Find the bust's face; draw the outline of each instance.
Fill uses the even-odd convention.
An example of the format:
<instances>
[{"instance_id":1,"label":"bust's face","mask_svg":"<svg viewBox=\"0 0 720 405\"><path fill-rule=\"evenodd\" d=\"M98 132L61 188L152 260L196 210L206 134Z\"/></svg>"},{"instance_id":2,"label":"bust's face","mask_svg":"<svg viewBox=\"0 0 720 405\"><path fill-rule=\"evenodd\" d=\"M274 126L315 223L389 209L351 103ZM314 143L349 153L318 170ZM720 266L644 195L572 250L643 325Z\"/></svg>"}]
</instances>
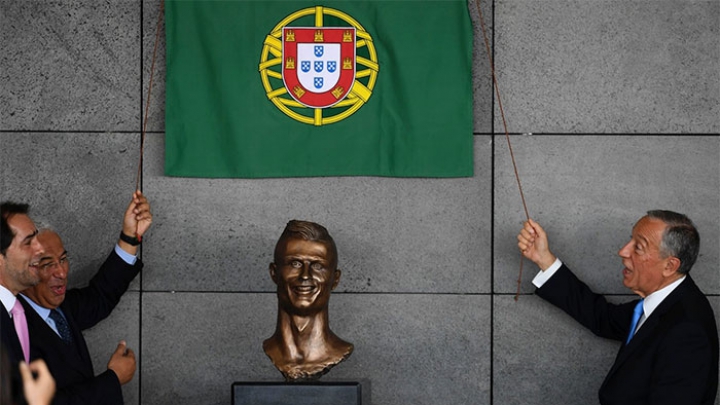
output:
<instances>
[{"instance_id":1,"label":"bust's face","mask_svg":"<svg viewBox=\"0 0 720 405\"><path fill-rule=\"evenodd\" d=\"M280 305L287 312L296 315L310 315L327 309L331 292L338 284L341 271L335 268L337 262L324 243L297 239L289 239L285 242L284 249L280 249L276 258L277 263L270 263L270 275L277 286L277 294Z\"/></svg>"}]
</instances>

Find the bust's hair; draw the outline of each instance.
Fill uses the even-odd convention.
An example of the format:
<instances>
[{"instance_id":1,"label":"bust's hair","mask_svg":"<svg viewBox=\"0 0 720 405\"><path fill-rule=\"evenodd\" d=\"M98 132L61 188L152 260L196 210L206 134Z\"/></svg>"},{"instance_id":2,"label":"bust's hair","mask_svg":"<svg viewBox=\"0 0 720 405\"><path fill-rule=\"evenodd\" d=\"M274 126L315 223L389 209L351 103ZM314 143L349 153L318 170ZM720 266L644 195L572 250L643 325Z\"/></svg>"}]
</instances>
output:
<instances>
[{"instance_id":1,"label":"bust's hair","mask_svg":"<svg viewBox=\"0 0 720 405\"><path fill-rule=\"evenodd\" d=\"M307 241L323 243L328 249L329 254L332 256L332 265L336 268L338 259L336 244L326 228L319 224L310 221L294 220L290 220L287 224L276 245L274 253L274 259L277 264L281 261L279 248L284 248L286 242L291 239L301 239Z\"/></svg>"},{"instance_id":2,"label":"bust's hair","mask_svg":"<svg viewBox=\"0 0 720 405\"><path fill-rule=\"evenodd\" d=\"M677 271L682 274L687 274L695 263L699 252L700 240L699 234L693 222L686 216L672 211L660 210L651 210L646 213L649 218L661 220L666 224L666 228L662 237L660 248L662 253L667 256L672 256L680 259L680 266Z\"/></svg>"}]
</instances>

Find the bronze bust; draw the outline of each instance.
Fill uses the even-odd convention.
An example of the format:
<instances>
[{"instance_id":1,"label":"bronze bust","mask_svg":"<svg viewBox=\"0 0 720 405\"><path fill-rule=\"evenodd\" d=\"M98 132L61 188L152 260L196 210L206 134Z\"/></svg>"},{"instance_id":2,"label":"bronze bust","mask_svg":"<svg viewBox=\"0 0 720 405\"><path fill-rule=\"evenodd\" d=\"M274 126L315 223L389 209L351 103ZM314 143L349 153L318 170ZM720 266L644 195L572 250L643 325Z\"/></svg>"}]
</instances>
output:
<instances>
[{"instance_id":1,"label":"bronze bust","mask_svg":"<svg viewBox=\"0 0 720 405\"><path fill-rule=\"evenodd\" d=\"M276 245L274 253L274 262L269 265L270 276L277 286L278 307L277 326L274 334L262 343L264 351L287 381L297 381L318 379L349 356L353 350L353 345L336 336L329 328L328 306L331 292L338 284L342 272L337 268L338 258L335 242L324 227L312 222L292 220L287 225Z\"/></svg>"}]
</instances>

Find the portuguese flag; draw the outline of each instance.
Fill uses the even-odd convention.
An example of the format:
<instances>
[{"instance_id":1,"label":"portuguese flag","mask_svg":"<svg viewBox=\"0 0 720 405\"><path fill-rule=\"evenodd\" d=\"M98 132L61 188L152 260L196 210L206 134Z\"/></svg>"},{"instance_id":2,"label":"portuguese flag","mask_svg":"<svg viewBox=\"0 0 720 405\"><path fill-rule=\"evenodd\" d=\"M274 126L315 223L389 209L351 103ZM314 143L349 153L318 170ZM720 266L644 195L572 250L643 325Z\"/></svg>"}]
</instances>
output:
<instances>
[{"instance_id":1,"label":"portuguese flag","mask_svg":"<svg viewBox=\"0 0 720 405\"><path fill-rule=\"evenodd\" d=\"M166 0L166 101L165 174L172 176L195 177L240 177L244 178L338 176L460 177L473 176L472 91L472 29L466 0L350 0L321 2L265 0Z\"/></svg>"}]
</instances>

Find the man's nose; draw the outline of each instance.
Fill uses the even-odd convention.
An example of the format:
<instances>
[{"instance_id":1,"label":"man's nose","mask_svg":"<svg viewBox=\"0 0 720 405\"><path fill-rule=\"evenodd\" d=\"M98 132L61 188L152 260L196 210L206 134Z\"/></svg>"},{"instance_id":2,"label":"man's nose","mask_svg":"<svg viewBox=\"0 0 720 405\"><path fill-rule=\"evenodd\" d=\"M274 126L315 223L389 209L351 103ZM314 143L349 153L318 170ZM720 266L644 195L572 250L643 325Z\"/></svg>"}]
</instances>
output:
<instances>
[{"instance_id":1,"label":"man's nose","mask_svg":"<svg viewBox=\"0 0 720 405\"><path fill-rule=\"evenodd\" d=\"M632 241L629 241L628 243L621 248L618 252L618 254L620 257L627 258L630 256L630 252L632 248Z\"/></svg>"},{"instance_id":2,"label":"man's nose","mask_svg":"<svg viewBox=\"0 0 720 405\"><path fill-rule=\"evenodd\" d=\"M67 278L68 268L68 266L61 264L57 264L59 265L56 265L52 274L55 278L63 280Z\"/></svg>"}]
</instances>

